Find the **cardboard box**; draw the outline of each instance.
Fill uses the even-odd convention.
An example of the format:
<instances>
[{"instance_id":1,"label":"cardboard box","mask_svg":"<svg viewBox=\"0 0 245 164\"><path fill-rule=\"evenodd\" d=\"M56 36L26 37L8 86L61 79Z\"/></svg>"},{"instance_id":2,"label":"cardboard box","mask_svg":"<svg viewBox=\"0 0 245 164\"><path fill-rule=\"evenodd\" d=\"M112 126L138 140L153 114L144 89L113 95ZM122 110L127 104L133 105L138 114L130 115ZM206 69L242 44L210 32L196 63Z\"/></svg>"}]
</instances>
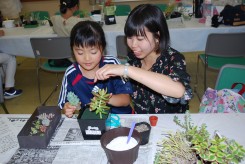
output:
<instances>
[{"instance_id":1,"label":"cardboard box","mask_svg":"<svg viewBox=\"0 0 245 164\"><path fill-rule=\"evenodd\" d=\"M39 106L41 107L37 107L37 108L28 120L20 132L17 136L20 148L46 148L48 145L50 141L51 137L52 137L59 122L61 118L61 110L59 107L55 106ZM50 118L51 121L45 132L41 135L39 134L40 133L31 135L31 128L34 127L33 122L39 119L36 117L43 113L50 114L50 113L55 115L54 116L51 120Z\"/></svg>"},{"instance_id":2,"label":"cardboard box","mask_svg":"<svg viewBox=\"0 0 245 164\"><path fill-rule=\"evenodd\" d=\"M104 133L105 133L106 129L106 127L105 122L108 116L109 115L102 115L105 116L101 119L99 118L99 114L97 115L93 112L89 111L89 110L87 107L86 109L81 111L77 118L79 124L84 140L99 140Z\"/></svg>"}]
</instances>

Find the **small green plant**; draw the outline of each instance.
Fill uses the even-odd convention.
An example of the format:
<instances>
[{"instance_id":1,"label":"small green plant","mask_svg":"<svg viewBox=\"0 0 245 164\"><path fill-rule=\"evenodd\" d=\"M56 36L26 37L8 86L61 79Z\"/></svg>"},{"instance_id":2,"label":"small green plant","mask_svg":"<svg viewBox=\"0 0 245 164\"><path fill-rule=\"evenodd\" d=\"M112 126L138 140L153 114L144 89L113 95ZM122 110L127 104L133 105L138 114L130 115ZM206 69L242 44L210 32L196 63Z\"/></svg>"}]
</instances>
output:
<instances>
[{"instance_id":1,"label":"small green plant","mask_svg":"<svg viewBox=\"0 0 245 164\"><path fill-rule=\"evenodd\" d=\"M71 105L76 106L78 105L80 101L78 97L77 98L77 94L76 96L73 92L69 91L71 92L68 92L67 97L67 99Z\"/></svg>"},{"instance_id":2,"label":"small green plant","mask_svg":"<svg viewBox=\"0 0 245 164\"><path fill-rule=\"evenodd\" d=\"M178 125L184 129L184 131L173 133L167 134L166 138L160 143L161 149L156 155L155 164L166 163L195 163L192 161L196 158L198 164L210 164L208 163L215 164L224 163L228 164L233 163L239 163L244 159L245 155L245 149L239 144L235 140L230 140L223 136L217 135L218 133L211 138L206 128L207 128L205 124L203 124L199 127L192 124L191 119L189 112L188 111L184 118L184 122L180 121L176 115L174 118L174 122Z\"/></svg>"},{"instance_id":3,"label":"small green plant","mask_svg":"<svg viewBox=\"0 0 245 164\"><path fill-rule=\"evenodd\" d=\"M102 119L102 114L108 115L106 114L108 114L108 110L111 108L107 106L107 102L109 101L110 96L111 95L107 93L107 89L98 89L98 92L93 92L91 93L95 96L91 99L90 108L90 110L93 111L95 111L95 113L100 115L100 119Z\"/></svg>"},{"instance_id":4,"label":"small green plant","mask_svg":"<svg viewBox=\"0 0 245 164\"><path fill-rule=\"evenodd\" d=\"M50 125L50 123L52 120L52 118L56 115L52 113L46 114L47 113L43 113L37 116L37 120L33 121L30 134L31 136L36 135L44 136L45 133L47 129Z\"/></svg>"}]
</instances>

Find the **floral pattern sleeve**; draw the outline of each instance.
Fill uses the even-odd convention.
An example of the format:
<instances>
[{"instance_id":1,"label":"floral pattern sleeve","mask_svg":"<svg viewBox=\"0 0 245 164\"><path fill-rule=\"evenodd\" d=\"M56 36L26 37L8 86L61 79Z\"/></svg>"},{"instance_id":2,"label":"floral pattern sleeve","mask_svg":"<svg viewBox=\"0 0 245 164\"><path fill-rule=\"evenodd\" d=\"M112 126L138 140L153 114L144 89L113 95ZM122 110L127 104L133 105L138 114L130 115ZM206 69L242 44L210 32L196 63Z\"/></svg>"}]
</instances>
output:
<instances>
[{"instance_id":1,"label":"floral pattern sleeve","mask_svg":"<svg viewBox=\"0 0 245 164\"><path fill-rule=\"evenodd\" d=\"M190 86L190 76L186 71L186 64L184 56L177 51L169 47L168 51L167 52L167 58L165 58L165 62L168 62L169 64L167 66L170 72L169 73L169 77L171 77L174 81L178 81L182 83L183 84L185 88L185 92L182 98L175 98L163 95L164 99L170 103L177 103L186 104L192 97L192 90Z\"/></svg>"},{"instance_id":2,"label":"floral pattern sleeve","mask_svg":"<svg viewBox=\"0 0 245 164\"><path fill-rule=\"evenodd\" d=\"M186 66L185 59L183 55L177 51L169 47L166 51L162 52L153 65L150 71L169 76L174 81L178 81L183 84L185 88L185 92L182 98L175 98L168 96L162 95L152 90L138 82L133 80L131 82L133 89L133 93L132 98L134 106L135 112L139 114L154 113L183 113L189 109L188 100L192 99L192 91L190 85L190 75L186 71ZM136 67L141 68L141 61L134 56L134 54L129 54L128 56L130 60L128 61L130 65L132 65Z\"/></svg>"}]
</instances>

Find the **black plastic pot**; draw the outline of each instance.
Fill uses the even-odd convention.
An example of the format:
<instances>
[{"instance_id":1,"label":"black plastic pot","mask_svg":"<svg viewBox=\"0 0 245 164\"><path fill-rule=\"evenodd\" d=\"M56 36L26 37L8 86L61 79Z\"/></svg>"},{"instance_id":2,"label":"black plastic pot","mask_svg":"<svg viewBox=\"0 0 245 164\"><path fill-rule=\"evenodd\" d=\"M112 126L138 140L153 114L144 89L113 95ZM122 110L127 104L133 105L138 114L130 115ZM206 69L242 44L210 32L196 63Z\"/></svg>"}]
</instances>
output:
<instances>
[{"instance_id":1,"label":"black plastic pot","mask_svg":"<svg viewBox=\"0 0 245 164\"><path fill-rule=\"evenodd\" d=\"M144 145L148 143L149 141L150 134L151 130L151 126L146 122L138 122L140 123L136 123L135 128L136 131L138 131L141 136L142 139L140 145ZM148 129L149 130L143 131L141 131L136 130L138 125L139 127L141 125L146 125Z\"/></svg>"}]
</instances>

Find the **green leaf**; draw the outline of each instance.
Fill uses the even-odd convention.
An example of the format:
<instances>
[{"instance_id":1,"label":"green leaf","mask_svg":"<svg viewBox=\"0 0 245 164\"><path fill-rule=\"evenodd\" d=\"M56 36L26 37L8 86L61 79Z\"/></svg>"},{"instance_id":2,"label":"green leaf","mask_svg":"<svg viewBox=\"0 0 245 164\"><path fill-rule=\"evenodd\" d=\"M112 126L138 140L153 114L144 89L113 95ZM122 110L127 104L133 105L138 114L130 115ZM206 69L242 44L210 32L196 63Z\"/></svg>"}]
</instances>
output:
<instances>
[{"instance_id":1,"label":"green leaf","mask_svg":"<svg viewBox=\"0 0 245 164\"><path fill-rule=\"evenodd\" d=\"M206 161L207 159L208 161L208 156L202 153L203 154L199 154L199 155L202 159Z\"/></svg>"},{"instance_id":2,"label":"green leaf","mask_svg":"<svg viewBox=\"0 0 245 164\"><path fill-rule=\"evenodd\" d=\"M216 156L212 154L212 156L211 154L208 158L208 161L215 161L216 160Z\"/></svg>"},{"instance_id":3,"label":"green leaf","mask_svg":"<svg viewBox=\"0 0 245 164\"><path fill-rule=\"evenodd\" d=\"M244 153L240 152L238 152L237 156L241 158L243 158L244 157Z\"/></svg>"},{"instance_id":4,"label":"green leaf","mask_svg":"<svg viewBox=\"0 0 245 164\"><path fill-rule=\"evenodd\" d=\"M218 149L221 150L225 150L227 147L228 146L224 144L220 144L219 146L218 144Z\"/></svg>"},{"instance_id":5,"label":"green leaf","mask_svg":"<svg viewBox=\"0 0 245 164\"><path fill-rule=\"evenodd\" d=\"M201 148L200 145L196 145L192 147L192 149L200 151Z\"/></svg>"},{"instance_id":6,"label":"green leaf","mask_svg":"<svg viewBox=\"0 0 245 164\"><path fill-rule=\"evenodd\" d=\"M219 163L223 163L224 162L222 158L218 157L217 156L216 161Z\"/></svg>"},{"instance_id":7,"label":"green leaf","mask_svg":"<svg viewBox=\"0 0 245 164\"><path fill-rule=\"evenodd\" d=\"M201 142L201 146L204 150L205 149L208 147L208 143L204 142L202 144Z\"/></svg>"},{"instance_id":8,"label":"green leaf","mask_svg":"<svg viewBox=\"0 0 245 164\"><path fill-rule=\"evenodd\" d=\"M226 159L230 159L229 160L233 158L234 156L230 154L229 153L226 157Z\"/></svg>"},{"instance_id":9,"label":"green leaf","mask_svg":"<svg viewBox=\"0 0 245 164\"><path fill-rule=\"evenodd\" d=\"M225 157L225 154L223 152L219 152L218 151L217 156L221 158Z\"/></svg>"},{"instance_id":10,"label":"green leaf","mask_svg":"<svg viewBox=\"0 0 245 164\"><path fill-rule=\"evenodd\" d=\"M218 148L217 150L217 146L211 146L209 149L210 151L215 153L216 151L217 153Z\"/></svg>"}]
</instances>

